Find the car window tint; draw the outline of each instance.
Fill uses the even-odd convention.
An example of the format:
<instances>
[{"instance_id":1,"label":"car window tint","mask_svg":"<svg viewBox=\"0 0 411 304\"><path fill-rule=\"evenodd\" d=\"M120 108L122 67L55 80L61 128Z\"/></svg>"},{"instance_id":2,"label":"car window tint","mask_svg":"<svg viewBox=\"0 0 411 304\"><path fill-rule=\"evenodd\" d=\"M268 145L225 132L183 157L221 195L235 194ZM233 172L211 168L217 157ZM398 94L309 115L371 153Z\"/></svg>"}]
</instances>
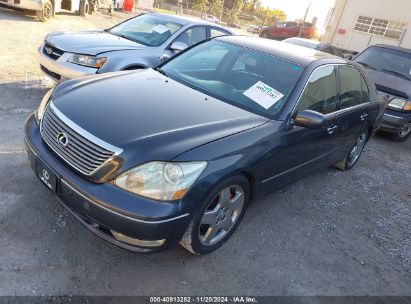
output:
<instances>
[{"instance_id":1,"label":"car window tint","mask_svg":"<svg viewBox=\"0 0 411 304\"><path fill-rule=\"evenodd\" d=\"M363 103L363 95L362 90L363 92L362 84L363 78L359 71L356 68L348 66L340 66L339 69L340 83L341 89L340 96L339 109L342 109L354 106Z\"/></svg>"},{"instance_id":2,"label":"car window tint","mask_svg":"<svg viewBox=\"0 0 411 304\"><path fill-rule=\"evenodd\" d=\"M210 36L211 38L220 36L224 35L228 35L229 34L225 31L219 29L213 28L211 28L210 31Z\"/></svg>"},{"instance_id":3,"label":"car window tint","mask_svg":"<svg viewBox=\"0 0 411 304\"><path fill-rule=\"evenodd\" d=\"M337 87L335 67L333 66L326 66L318 69L313 72L303 93L301 97L297 106L297 111L300 112L306 110L312 110L324 114L332 113L336 110L337 98Z\"/></svg>"},{"instance_id":4,"label":"car window tint","mask_svg":"<svg viewBox=\"0 0 411 304\"><path fill-rule=\"evenodd\" d=\"M193 45L206 39L207 37L206 27L202 26L197 26L191 28L187 30L181 34L179 36L175 41L177 42L181 42L189 46Z\"/></svg>"}]
</instances>

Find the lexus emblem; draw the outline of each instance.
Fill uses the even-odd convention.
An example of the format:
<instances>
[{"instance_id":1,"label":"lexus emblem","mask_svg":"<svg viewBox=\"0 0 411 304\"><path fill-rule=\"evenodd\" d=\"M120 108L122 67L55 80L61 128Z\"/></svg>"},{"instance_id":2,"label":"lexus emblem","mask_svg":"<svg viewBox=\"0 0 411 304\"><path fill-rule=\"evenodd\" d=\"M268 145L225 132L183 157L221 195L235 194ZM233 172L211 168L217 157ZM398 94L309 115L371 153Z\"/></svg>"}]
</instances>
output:
<instances>
[{"instance_id":1,"label":"lexus emblem","mask_svg":"<svg viewBox=\"0 0 411 304\"><path fill-rule=\"evenodd\" d=\"M50 177L48 171L44 169L43 168L42 175L43 177L46 181L49 180Z\"/></svg>"},{"instance_id":2,"label":"lexus emblem","mask_svg":"<svg viewBox=\"0 0 411 304\"><path fill-rule=\"evenodd\" d=\"M45 47L46 53L50 55L50 53L51 55L53 51L52 48L46 47Z\"/></svg>"},{"instance_id":3,"label":"lexus emblem","mask_svg":"<svg viewBox=\"0 0 411 304\"><path fill-rule=\"evenodd\" d=\"M66 134L62 132L60 132L57 136L57 140L59 145L62 147L66 147L67 146L69 142L68 138Z\"/></svg>"}]
</instances>

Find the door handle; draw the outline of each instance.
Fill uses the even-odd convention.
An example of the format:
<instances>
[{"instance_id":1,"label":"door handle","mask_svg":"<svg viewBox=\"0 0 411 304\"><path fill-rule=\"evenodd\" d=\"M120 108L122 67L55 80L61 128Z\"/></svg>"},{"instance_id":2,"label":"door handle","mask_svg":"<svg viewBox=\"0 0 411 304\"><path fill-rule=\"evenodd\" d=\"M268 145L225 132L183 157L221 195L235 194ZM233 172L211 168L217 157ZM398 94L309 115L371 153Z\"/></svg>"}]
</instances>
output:
<instances>
[{"instance_id":1,"label":"door handle","mask_svg":"<svg viewBox=\"0 0 411 304\"><path fill-rule=\"evenodd\" d=\"M337 129L339 127L336 125L332 125L334 126L327 127L326 130L329 135L333 134Z\"/></svg>"},{"instance_id":2,"label":"door handle","mask_svg":"<svg viewBox=\"0 0 411 304\"><path fill-rule=\"evenodd\" d=\"M365 113L360 116L360 120L363 121L368 117L368 114Z\"/></svg>"}]
</instances>

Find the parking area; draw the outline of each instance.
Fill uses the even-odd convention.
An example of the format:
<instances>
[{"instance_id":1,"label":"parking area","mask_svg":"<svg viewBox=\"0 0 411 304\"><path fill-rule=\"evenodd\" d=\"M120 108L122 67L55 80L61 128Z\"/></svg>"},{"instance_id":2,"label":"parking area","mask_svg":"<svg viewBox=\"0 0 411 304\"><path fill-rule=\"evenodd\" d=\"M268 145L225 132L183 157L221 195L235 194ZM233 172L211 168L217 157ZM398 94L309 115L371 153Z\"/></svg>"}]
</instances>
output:
<instances>
[{"instance_id":1,"label":"parking area","mask_svg":"<svg viewBox=\"0 0 411 304\"><path fill-rule=\"evenodd\" d=\"M89 232L60 206L58 201L35 177L28 165L23 143L23 126L25 118L35 110L42 96L54 83L42 75L36 59L36 49L49 32L59 30L105 29L133 15L117 12L112 16L99 12L86 18L69 15L60 15L45 24L30 16L0 8L0 249L0 295L221 295L411 295L411 139L401 144L392 141L381 133L370 140L356 168L346 173L330 168L311 175L252 204L237 232L225 245L212 254L196 257L181 248L176 248L160 254L148 255L133 254L103 241Z\"/></svg>"}]
</instances>

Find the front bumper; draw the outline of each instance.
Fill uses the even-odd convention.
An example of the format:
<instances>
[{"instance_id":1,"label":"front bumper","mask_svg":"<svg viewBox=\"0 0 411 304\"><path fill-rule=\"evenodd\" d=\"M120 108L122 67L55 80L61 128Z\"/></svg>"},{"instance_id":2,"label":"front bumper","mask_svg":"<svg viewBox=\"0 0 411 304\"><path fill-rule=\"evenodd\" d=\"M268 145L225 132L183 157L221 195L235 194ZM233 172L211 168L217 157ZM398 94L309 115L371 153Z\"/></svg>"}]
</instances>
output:
<instances>
[{"instance_id":1,"label":"front bumper","mask_svg":"<svg viewBox=\"0 0 411 304\"><path fill-rule=\"evenodd\" d=\"M57 60L55 60L47 56L43 53L44 43L38 48L38 58L41 70L48 76L57 81L62 81L81 77L96 74L98 69L94 68L86 67L71 63L67 61L72 54L68 52L64 52Z\"/></svg>"},{"instance_id":2,"label":"front bumper","mask_svg":"<svg viewBox=\"0 0 411 304\"><path fill-rule=\"evenodd\" d=\"M411 113L402 112L396 111L390 109L386 109L386 111L384 114L380 128L380 130L390 132L397 132L401 130L404 126L406 124L410 122L411 122Z\"/></svg>"},{"instance_id":3,"label":"front bumper","mask_svg":"<svg viewBox=\"0 0 411 304\"><path fill-rule=\"evenodd\" d=\"M161 203L128 193L109 183L99 184L88 181L75 173L48 149L42 139L33 113L27 120L25 126L25 142L29 160L31 167L38 177L37 168L39 162L48 166L52 172L56 175L58 180L55 193L65 207L84 225L90 230L104 239L120 247L136 252L146 253L162 251L178 244L182 237L190 220L189 214L182 211L178 202L167 202ZM136 246L120 241L110 232L114 231L131 238L146 241L165 240L163 244L157 247Z\"/></svg>"},{"instance_id":4,"label":"front bumper","mask_svg":"<svg viewBox=\"0 0 411 304\"><path fill-rule=\"evenodd\" d=\"M0 4L1 4L8 7L18 9L37 10L42 10L42 1L40 0L0 0Z\"/></svg>"}]
</instances>

